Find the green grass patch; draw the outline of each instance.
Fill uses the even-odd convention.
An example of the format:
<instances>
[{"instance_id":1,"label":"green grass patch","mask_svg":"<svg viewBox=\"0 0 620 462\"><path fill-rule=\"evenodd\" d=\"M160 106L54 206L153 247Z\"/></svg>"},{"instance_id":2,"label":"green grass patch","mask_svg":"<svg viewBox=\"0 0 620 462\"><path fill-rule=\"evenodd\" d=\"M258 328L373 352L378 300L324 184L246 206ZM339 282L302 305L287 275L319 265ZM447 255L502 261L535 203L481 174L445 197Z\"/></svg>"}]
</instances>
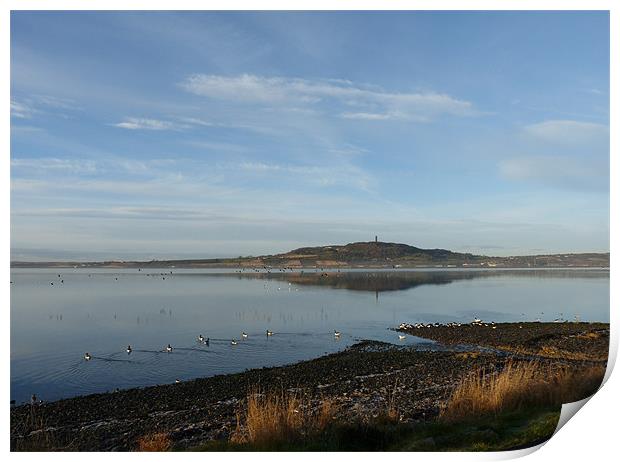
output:
<instances>
[{"instance_id":1,"label":"green grass patch","mask_svg":"<svg viewBox=\"0 0 620 462\"><path fill-rule=\"evenodd\" d=\"M447 424L438 422L431 423L418 428L411 437L395 444L390 450L417 451L500 451L527 447L535 445L547 440L551 437L556 428L560 413L559 409L549 409L515 412L485 417L465 422Z\"/></svg>"},{"instance_id":2,"label":"green grass patch","mask_svg":"<svg viewBox=\"0 0 620 462\"><path fill-rule=\"evenodd\" d=\"M384 419L374 422L335 423L326 428L321 434L302 441L289 442L283 441L257 445L250 443L235 443L224 441L209 442L192 450L199 451L498 451L522 448L536 445L550 438L556 428L560 413L559 408L547 408L502 414L459 423L446 423L437 421L415 424L406 424L394 422Z\"/></svg>"}]
</instances>

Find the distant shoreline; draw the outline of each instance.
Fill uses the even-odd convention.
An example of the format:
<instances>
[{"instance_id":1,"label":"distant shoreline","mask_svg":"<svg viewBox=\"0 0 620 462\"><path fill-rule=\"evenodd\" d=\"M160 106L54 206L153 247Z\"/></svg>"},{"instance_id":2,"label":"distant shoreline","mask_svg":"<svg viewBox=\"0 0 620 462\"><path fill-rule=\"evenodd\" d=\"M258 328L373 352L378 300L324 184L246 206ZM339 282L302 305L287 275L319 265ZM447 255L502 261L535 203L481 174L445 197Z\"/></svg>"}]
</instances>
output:
<instances>
[{"instance_id":1,"label":"distant shoreline","mask_svg":"<svg viewBox=\"0 0 620 462\"><path fill-rule=\"evenodd\" d=\"M372 241L370 242L357 242L344 245L333 245L300 248L282 254L225 258L184 259L137 261L116 260L94 261L41 261L35 262L11 261L11 268L184 268L205 268L288 269L293 270L316 269L381 269L446 268L588 268L592 267L610 268L610 253L571 253L519 256L497 257L454 252L446 249L424 249L404 244Z\"/></svg>"},{"instance_id":2,"label":"distant shoreline","mask_svg":"<svg viewBox=\"0 0 620 462\"><path fill-rule=\"evenodd\" d=\"M34 269L57 268L68 269L153 269L201 269L252 270L258 268L237 265L205 264L199 264L175 265L162 262L155 264L150 263L145 265L133 264L112 264L93 262L85 263L63 262L11 262L10 269L25 269L30 268ZM480 266L469 265L465 266L445 265L432 265L400 266L396 267L383 265L362 265L316 266L290 267L293 271L315 270L319 269L329 272L337 270L428 270L434 269L455 270L511 270L523 269L534 270L575 269L609 270L610 266L571 265L563 266ZM270 267L269 269L279 269L279 267Z\"/></svg>"}]
</instances>

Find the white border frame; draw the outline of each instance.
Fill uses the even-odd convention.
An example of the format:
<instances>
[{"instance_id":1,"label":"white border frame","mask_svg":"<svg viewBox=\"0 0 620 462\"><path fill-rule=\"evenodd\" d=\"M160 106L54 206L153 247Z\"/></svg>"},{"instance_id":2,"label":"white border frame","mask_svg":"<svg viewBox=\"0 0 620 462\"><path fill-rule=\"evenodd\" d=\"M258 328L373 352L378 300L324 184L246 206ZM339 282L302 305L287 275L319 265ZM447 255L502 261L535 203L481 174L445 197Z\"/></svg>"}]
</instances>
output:
<instances>
[{"instance_id":1,"label":"white border frame","mask_svg":"<svg viewBox=\"0 0 620 462\"><path fill-rule=\"evenodd\" d=\"M618 71L620 2L609 0L500 0L437 0L433 1L395 0L384 2L373 0L298 0L294 1L272 0L255 1L247 0L210 1L184 0L166 1L160 0L4 0L0 14L1 53L3 91L0 96L4 109L0 131L5 154L2 159L0 174L2 217L10 217L10 113L8 109L10 102L10 10L326 10L571 10L609 10L611 35L610 92L611 103L610 124L610 212L618 207L618 134L620 130L618 123L618 96L617 89L620 75ZM616 412L619 408L620 382L617 375L610 375L616 360L618 343L618 314L615 309L620 299L614 262L618 246L618 215L610 213L610 248L611 253L610 306L611 335L609 365L604 386L579 413L579 417L573 419L545 444L535 448L505 453L419 453L397 457L422 457L426 460L494 460L516 458L532 453L530 460L545 460L550 457L572 460L607 460L609 455L617 451ZM10 351L10 291L7 283L10 279L10 228L5 224L0 230L2 238L2 294L4 322L3 348L5 352ZM287 453L219 453L215 454L183 453L182 458L216 458L220 460L230 460L250 457L283 460L291 455ZM10 394L8 375L10 360L6 353L2 359L5 375L1 385L6 406L2 419L2 434L5 451L9 452L10 415L7 408ZM149 454L124 453L114 456L123 458L146 457L167 459L176 458L181 453ZM372 460L378 453L344 453L336 455L339 459ZM84 454L52 453L44 455L51 460L77 460L83 458ZM10 458L28 459L42 456L35 453L11 453ZM294 458L301 460L310 460L322 456L311 453L295 453ZM92 453L95 459L110 457L108 453ZM543 445L543 450L535 451Z\"/></svg>"}]
</instances>

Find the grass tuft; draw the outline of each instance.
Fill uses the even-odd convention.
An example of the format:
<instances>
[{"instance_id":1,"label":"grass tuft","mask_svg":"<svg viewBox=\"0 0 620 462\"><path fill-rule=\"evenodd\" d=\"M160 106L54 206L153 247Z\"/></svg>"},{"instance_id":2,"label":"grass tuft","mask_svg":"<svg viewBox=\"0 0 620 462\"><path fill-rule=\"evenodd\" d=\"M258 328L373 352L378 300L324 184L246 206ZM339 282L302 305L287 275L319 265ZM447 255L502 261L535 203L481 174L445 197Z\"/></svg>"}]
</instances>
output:
<instances>
[{"instance_id":1,"label":"grass tuft","mask_svg":"<svg viewBox=\"0 0 620 462\"><path fill-rule=\"evenodd\" d=\"M171 439L167 433L154 433L145 435L138 439L138 451L145 452L165 452L170 450L172 446Z\"/></svg>"},{"instance_id":2,"label":"grass tuft","mask_svg":"<svg viewBox=\"0 0 620 462\"><path fill-rule=\"evenodd\" d=\"M337 409L331 400L325 399L317 406L313 407L311 402L305 400L298 395L285 392L264 394L256 391L248 394L245 414L238 413L237 420L237 429L231 437L231 442L238 443L250 443L256 447L271 447L294 442L300 442L323 432L332 422Z\"/></svg>"},{"instance_id":3,"label":"grass tuft","mask_svg":"<svg viewBox=\"0 0 620 462\"><path fill-rule=\"evenodd\" d=\"M561 366L544 365L537 361L528 362L510 362L499 372L490 372L479 370L463 379L452 394L440 414L440 419L447 422L465 421L487 415L513 411L531 407L539 407L556 406L585 398L596 392L604 377L605 368L601 366L589 366L578 369Z\"/></svg>"}]
</instances>

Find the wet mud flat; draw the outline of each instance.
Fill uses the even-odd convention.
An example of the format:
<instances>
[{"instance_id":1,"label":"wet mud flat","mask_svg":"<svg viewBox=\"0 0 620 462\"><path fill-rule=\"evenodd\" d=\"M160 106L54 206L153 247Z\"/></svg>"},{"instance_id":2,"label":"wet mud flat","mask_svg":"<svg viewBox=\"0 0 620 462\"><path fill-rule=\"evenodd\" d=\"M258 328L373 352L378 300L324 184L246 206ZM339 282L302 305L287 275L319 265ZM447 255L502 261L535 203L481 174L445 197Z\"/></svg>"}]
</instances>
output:
<instances>
[{"instance_id":1,"label":"wet mud flat","mask_svg":"<svg viewBox=\"0 0 620 462\"><path fill-rule=\"evenodd\" d=\"M377 342L361 342L342 352L287 366L249 370L242 373L217 376L172 384L124 390L112 393L96 394L34 405L27 404L11 409L11 450L28 450L35 446L56 450L126 451L136 449L140 436L162 432L169 435L175 449L190 448L209 440L228 439L237 426L237 413L242 410L248 393L257 392L294 393L317 406L328 397L338 408L339 418L374 417L387 410L388 405L398 409L401 421L425 421L437 414L442 401L447 398L462 376L477 366L488 368L501 367L504 359L492 354L467 355L449 351L416 351L409 347L397 347Z\"/></svg>"},{"instance_id":2,"label":"wet mud flat","mask_svg":"<svg viewBox=\"0 0 620 462\"><path fill-rule=\"evenodd\" d=\"M609 347L609 323L561 322L545 322L495 323L474 322L469 324L455 325L440 325L428 327L418 327L409 324L396 330L420 337L434 340L445 345L473 345L492 348L506 352L533 356L537 357L581 361L607 362Z\"/></svg>"},{"instance_id":3,"label":"wet mud flat","mask_svg":"<svg viewBox=\"0 0 620 462\"><path fill-rule=\"evenodd\" d=\"M397 410L399 421L412 423L432 420L455 388L465 376L479 369L500 371L508 361L537 359L550 364L560 363L578 368L594 361L602 364L606 363L609 339L609 324L567 323L513 323L509 324L445 326L420 328L410 327L399 330L455 347L451 350L421 351L412 346L397 346L379 342L363 341L341 352L287 366L257 369L235 374L222 375L177 383L98 394L33 405L22 405L11 409L11 450L133 451L137 449L141 437L158 433L167 434L174 449L189 449L214 440L227 441L237 428L238 415L242 415L248 393L292 393L318 408L327 398L338 408L338 418L346 420L374 418L391 409Z\"/></svg>"}]
</instances>

